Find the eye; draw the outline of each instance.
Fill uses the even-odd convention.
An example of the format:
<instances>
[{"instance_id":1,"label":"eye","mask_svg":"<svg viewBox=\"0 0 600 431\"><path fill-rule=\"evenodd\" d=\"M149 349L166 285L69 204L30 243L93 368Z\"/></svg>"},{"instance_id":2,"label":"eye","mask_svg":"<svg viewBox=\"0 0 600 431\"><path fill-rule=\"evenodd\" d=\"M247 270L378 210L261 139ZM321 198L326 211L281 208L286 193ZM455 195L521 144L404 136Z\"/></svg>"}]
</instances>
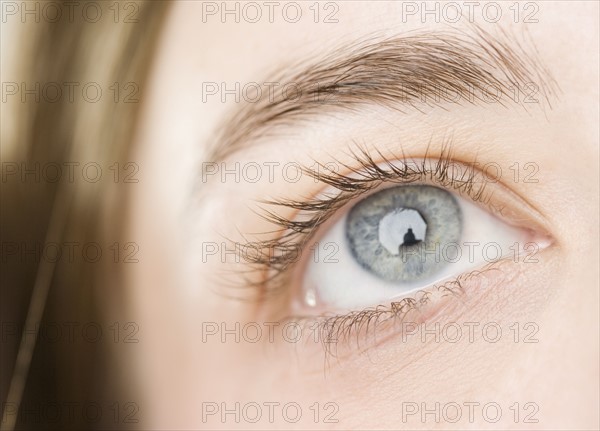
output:
<instances>
[{"instance_id":1,"label":"eye","mask_svg":"<svg viewBox=\"0 0 600 431\"><path fill-rule=\"evenodd\" d=\"M313 323L316 317L326 331L334 332L337 324L355 327L354 322L370 322L370 318L406 316L404 305L410 310L416 303L424 315L435 311L436 304L448 303L442 299L450 293L459 293L465 285L470 288L501 280L497 271L484 276L488 269L509 269L504 263L536 262L535 254L553 243L544 218L534 207L501 181L501 176L492 177L476 166L480 163L453 160L450 143L435 157L411 158L394 154L389 157L379 152L374 156L361 147L351 151L349 161L320 164L303 170L309 177L301 186L314 192L303 194L290 190L292 197L280 197L262 201L258 213L271 228L247 238L238 248L245 262L235 274L263 298L273 298L280 292L282 302L265 310L275 317ZM311 177L318 186L310 186Z\"/></svg>"},{"instance_id":2,"label":"eye","mask_svg":"<svg viewBox=\"0 0 600 431\"><path fill-rule=\"evenodd\" d=\"M301 291L303 305L313 308L331 310L351 310L374 305L401 297L472 269L500 259L512 253L516 256L530 238L530 232L510 225L477 205L470 199L440 187L425 184L390 186L374 192L352 204L349 210L326 228L312 248L313 254L306 259L303 285Z\"/></svg>"}]
</instances>

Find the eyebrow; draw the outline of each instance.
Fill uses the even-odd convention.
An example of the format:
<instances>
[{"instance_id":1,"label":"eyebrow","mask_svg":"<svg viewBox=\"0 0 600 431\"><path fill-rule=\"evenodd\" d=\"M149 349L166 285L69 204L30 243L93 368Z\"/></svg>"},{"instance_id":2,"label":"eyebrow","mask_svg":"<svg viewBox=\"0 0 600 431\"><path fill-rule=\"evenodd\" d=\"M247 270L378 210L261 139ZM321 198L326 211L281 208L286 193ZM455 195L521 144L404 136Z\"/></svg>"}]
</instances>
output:
<instances>
[{"instance_id":1,"label":"eyebrow","mask_svg":"<svg viewBox=\"0 0 600 431\"><path fill-rule=\"evenodd\" d=\"M329 110L347 110L355 112L360 105L377 104L404 112L422 106L439 106L445 109L450 104L464 104L481 105L497 102L503 106L521 106L526 112L529 106L552 107L551 101L559 91L557 83L539 60L532 41L528 40L531 49L528 53L520 42L504 31L496 37L477 26L470 30L436 31L419 32L378 40L374 37L346 45L311 62L300 62L282 69L265 83L287 87L289 91L262 92L262 96L253 102L240 103L224 124L209 150L210 160L221 160L246 147L260 137L275 134L280 127L304 122L314 116Z\"/></svg>"}]
</instances>

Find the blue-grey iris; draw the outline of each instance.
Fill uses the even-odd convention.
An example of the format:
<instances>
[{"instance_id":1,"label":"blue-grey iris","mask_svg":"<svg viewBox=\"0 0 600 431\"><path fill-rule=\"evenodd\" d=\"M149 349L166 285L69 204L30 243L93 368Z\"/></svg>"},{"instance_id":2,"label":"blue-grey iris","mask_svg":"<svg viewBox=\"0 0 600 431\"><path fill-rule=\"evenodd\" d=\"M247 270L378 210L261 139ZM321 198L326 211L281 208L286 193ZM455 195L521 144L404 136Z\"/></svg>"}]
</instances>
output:
<instances>
[{"instance_id":1,"label":"blue-grey iris","mask_svg":"<svg viewBox=\"0 0 600 431\"><path fill-rule=\"evenodd\" d=\"M440 257L439 250L447 244L459 242L462 231L462 213L454 196L441 188L425 185L404 185L385 189L369 196L356 204L349 212L346 222L346 236L353 256L365 269L385 280L398 283L407 283L433 276L446 264Z\"/></svg>"}]
</instances>

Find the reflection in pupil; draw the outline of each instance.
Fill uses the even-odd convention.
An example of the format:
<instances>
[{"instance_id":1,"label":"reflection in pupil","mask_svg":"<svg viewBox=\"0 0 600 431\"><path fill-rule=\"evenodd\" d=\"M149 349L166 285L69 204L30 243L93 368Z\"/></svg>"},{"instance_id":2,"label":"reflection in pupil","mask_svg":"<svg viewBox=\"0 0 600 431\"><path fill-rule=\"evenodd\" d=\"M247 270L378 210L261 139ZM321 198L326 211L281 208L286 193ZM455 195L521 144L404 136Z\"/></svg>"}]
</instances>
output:
<instances>
[{"instance_id":1,"label":"reflection in pupil","mask_svg":"<svg viewBox=\"0 0 600 431\"><path fill-rule=\"evenodd\" d=\"M408 228L407 232L404 236L402 246L409 246L417 244L422 240L417 240L412 230L412 228Z\"/></svg>"}]
</instances>

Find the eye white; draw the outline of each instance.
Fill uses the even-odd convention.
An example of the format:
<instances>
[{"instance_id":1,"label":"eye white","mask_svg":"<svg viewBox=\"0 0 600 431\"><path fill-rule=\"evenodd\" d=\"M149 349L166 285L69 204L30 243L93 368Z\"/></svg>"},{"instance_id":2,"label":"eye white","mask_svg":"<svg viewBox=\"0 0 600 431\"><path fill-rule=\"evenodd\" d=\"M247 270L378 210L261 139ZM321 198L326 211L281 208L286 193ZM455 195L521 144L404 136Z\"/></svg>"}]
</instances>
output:
<instances>
[{"instance_id":1,"label":"eye white","mask_svg":"<svg viewBox=\"0 0 600 431\"><path fill-rule=\"evenodd\" d=\"M334 224L318 242L314 244L308 257L302 289L304 306L349 310L372 306L425 288L441 281L457 276L466 271L517 253L521 250L528 239L528 232L509 225L465 198L455 195L464 221L461 238L458 243L441 246L436 250L431 249L428 258L440 259L440 271L420 281L396 283L384 280L362 267L353 255L346 237L346 220L348 213ZM386 248L393 248L398 239L392 238ZM379 226L380 230L386 229L386 222Z\"/></svg>"}]
</instances>

